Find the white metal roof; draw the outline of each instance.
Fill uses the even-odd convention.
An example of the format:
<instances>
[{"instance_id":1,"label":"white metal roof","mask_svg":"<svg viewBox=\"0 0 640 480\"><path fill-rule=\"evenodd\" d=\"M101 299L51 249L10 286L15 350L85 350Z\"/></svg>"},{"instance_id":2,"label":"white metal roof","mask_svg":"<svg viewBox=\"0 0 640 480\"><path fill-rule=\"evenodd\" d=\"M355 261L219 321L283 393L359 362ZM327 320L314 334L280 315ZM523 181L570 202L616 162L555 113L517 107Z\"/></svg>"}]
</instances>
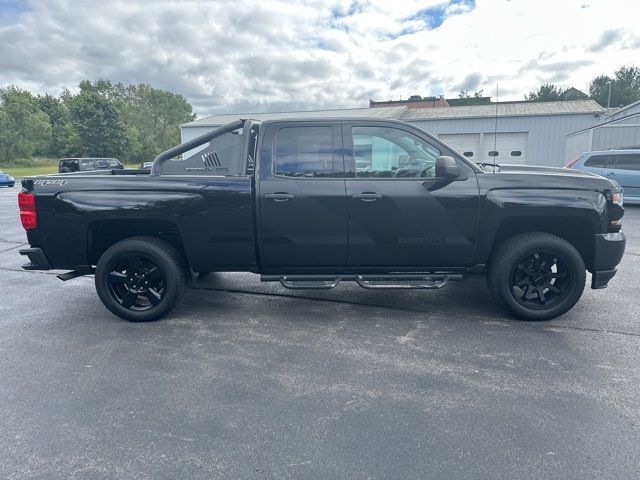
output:
<instances>
[{"instance_id":1,"label":"white metal roof","mask_svg":"<svg viewBox=\"0 0 640 480\"><path fill-rule=\"evenodd\" d=\"M355 118L359 117L374 118L385 118L398 119L408 109L404 106L398 107L366 108L303 111L289 112L255 113L222 114L203 118L181 125L181 127L219 126L238 119L251 119L263 121L285 118Z\"/></svg>"},{"instance_id":2,"label":"white metal roof","mask_svg":"<svg viewBox=\"0 0 640 480\"><path fill-rule=\"evenodd\" d=\"M604 113L605 109L593 100L576 100L572 101L544 102L508 102L483 105L476 105L449 107L423 108L408 109L401 119L407 121L438 119L473 118L497 116L501 117L524 116L576 114L587 114Z\"/></svg>"},{"instance_id":3,"label":"white metal roof","mask_svg":"<svg viewBox=\"0 0 640 480\"><path fill-rule=\"evenodd\" d=\"M611 119L616 119L623 118L628 115L630 115L636 112L636 110L640 112L640 99L630 104L618 109L612 113L609 117Z\"/></svg>"},{"instance_id":4,"label":"white metal roof","mask_svg":"<svg viewBox=\"0 0 640 480\"><path fill-rule=\"evenodd\" d=\"M478 105L426 108L409 108L405 106L391 107L301 111L293 112L224 114L211 116L180 125L182 127L219 126L241 118L258 120L262 121L285 118L355 118L359 117L372 118L388 118L409 121L437 119L474 118L494 117L496 113L500 117L544 115L579 114L589 114L604 113L605 109L593 100L576 100L572 101L544 102L507 102L484 105Z\"/></svg>"}]
</instances>

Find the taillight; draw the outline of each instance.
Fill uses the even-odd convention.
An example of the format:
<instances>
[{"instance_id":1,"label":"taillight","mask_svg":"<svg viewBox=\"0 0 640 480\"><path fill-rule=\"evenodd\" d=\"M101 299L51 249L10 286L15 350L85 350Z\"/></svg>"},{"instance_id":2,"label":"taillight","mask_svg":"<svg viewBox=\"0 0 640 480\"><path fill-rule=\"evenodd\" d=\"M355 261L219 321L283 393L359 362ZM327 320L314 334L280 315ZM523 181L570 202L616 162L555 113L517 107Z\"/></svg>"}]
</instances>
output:
<instances>
[{"instance_id":1,"label":"taillight","mask_svg":"<svg viewBox=\"0 0 640 480\"><path fill-rule=\"evenodd\" d=\"M566 164L564 168L572 168L578 161L582 157L579 157L575 159Z\"/></svg>"},{"instance_id":2,"label":"taillight","mask_svg":"<svg viewBox=\"0 0 640 480\"><path fill-rule=\"evenodd\" d=\"M18 202L21 222L24 229L28 231L37 227L37 217L35 205L35 197L33 194L25 192L20 192L18 195Z\"/></svg>"},{"instance_id":3,"label":"taillight","mask_svg":"<svg viewBox=\"0 0 640 480\"><path fill-rule=\"evenodd\" d=\"M608 214L609 224L607 230L609 232L619 232L622 228L622 218L624 214L624 210L623 189L616 185L607 196L609 202Z\"/></svg>"}]
</instances>

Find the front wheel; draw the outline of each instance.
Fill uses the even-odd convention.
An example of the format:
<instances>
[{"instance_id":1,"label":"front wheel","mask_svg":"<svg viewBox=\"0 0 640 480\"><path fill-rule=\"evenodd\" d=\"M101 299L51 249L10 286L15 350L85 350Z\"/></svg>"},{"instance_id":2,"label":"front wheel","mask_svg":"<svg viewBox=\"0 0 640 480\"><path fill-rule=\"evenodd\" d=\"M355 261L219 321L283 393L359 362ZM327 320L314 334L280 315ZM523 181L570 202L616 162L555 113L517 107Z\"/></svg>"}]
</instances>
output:
<instances>
[{"instance_id":1,"label":"front wheel","mask_svg":"<svg viewBox=\"0 0 640 480\"><path fill-rule=\"evenodd\" d=\"M562 238L544 232L532 232L514 236L506 241L493 253L488 272L488 287L493 296L517 317L527 320L545 320L557 317L565 313L575 305L581 296L584 289L586 278L586 271L583 259L575 247Z\"/></svg>"},{"instance_id":2,"label":"front wheel","mask_svg":"<svg viewBox=\"0 0 640 480\"><path fill-rule=\"evenodd\" d=\"M105 306L114 314L129 321L138 322L155 320L165 315L175 307L185 292L185 272L180 257L174 248L165 242L152 237L134 237L116 243L104 252L98 262L95 274L95 284L98 295Z\"/></svg>"}]
</instances>

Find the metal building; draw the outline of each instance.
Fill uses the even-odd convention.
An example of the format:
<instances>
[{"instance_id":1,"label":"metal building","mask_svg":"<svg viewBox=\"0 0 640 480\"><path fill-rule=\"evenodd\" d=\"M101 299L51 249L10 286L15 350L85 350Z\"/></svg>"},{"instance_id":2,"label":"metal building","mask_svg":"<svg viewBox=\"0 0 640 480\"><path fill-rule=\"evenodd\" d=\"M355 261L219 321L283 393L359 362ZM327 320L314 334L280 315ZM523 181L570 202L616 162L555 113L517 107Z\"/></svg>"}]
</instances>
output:
<instances>
[{"instance_id":1,"label":"metal building","mask_svg":"<svg viewBox=\"0 0 640 480\"><path fill-rule=\"evenodd\" d=\"M565 137L571 132L593 126L604 116L605 110L593 100L576 100L556 102L504 102L485 105L455 106L428 108L386 107L294 112L238 114L215 115L181 125L182 142L190 140L219 126L239 118L250 118L260 120L284 118L309 118L328 117L339 118L358 117L398 119L417 125L446 142L472 160L479 162L515 163L535 165L564 166Z\"/></svg>"},{"instance_id":2,"label":"metal building","mask_svg":"<svg viewBox=\"0 0 640 480\"><path fill-rule=\"evenodd\" d=\"M579 130L570 134L566 137L565 160L569 161L576 158L583 152L622 148L640 148L640 100L617 110L606 118L599 125Z\"/></svg>"}]
</instances>

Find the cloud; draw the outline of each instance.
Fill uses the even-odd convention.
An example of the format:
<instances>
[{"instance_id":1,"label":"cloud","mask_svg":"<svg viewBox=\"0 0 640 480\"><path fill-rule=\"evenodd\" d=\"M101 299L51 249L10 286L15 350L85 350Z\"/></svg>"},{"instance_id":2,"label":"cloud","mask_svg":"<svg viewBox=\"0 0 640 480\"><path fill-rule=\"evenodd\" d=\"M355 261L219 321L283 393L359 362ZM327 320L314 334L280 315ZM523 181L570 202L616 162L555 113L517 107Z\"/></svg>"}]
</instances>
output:
<instances>
[{"instance_id":1,"label":"cloud","mask_svg":"<svg viewBox=\"0 0 640 480\"><path fill-rule=\"evenodd\" d=\"M632 15L620 15L615 1L594 3L587 9L575 0L529 2L493 0L259 0L178 1L84 0L33 0L26 2L0 1L0 86L12 84L38 92L59 93L66 88L76 89L79 80L103 78L128 83L144 82L183 94L191 101L200 116L221 112L245 112L368 106L369 99L381 100L442 93L455 97L461 88L493 92L498 81L502 99L520 99L527 91L536 89L542 81L556 81L585 90L590 80L598 74L612 74L619 66L639 57ZM594 43L593 31L627 32L622 42L603 36ZM606 56L590 49L595 45L607 43Z\"/></svg>"},{"instance_id":2,"label":"cloud","mask_svg":"<svg viewBox=\"0 0 640 480\"><path fill-rule=\"evenodd\" d=\"M608 30L602 33L597 41L590 46L589 50L592 52L599 52L603 50L609 46L622 39L623 35L623 31L618 29L611 29L613 30Z\"/></svg>"},{"instance_id":3,"label":"cloud","mask_svg":"<svg viewBox=\"0 0 640 480\"><path fill-rule=\"evenodd\" d=\"M483 78L483 73L476 72L467 75L463 80L456 88L462 90L474 91L481 85Z\"/></svg>"}]
</instances>

